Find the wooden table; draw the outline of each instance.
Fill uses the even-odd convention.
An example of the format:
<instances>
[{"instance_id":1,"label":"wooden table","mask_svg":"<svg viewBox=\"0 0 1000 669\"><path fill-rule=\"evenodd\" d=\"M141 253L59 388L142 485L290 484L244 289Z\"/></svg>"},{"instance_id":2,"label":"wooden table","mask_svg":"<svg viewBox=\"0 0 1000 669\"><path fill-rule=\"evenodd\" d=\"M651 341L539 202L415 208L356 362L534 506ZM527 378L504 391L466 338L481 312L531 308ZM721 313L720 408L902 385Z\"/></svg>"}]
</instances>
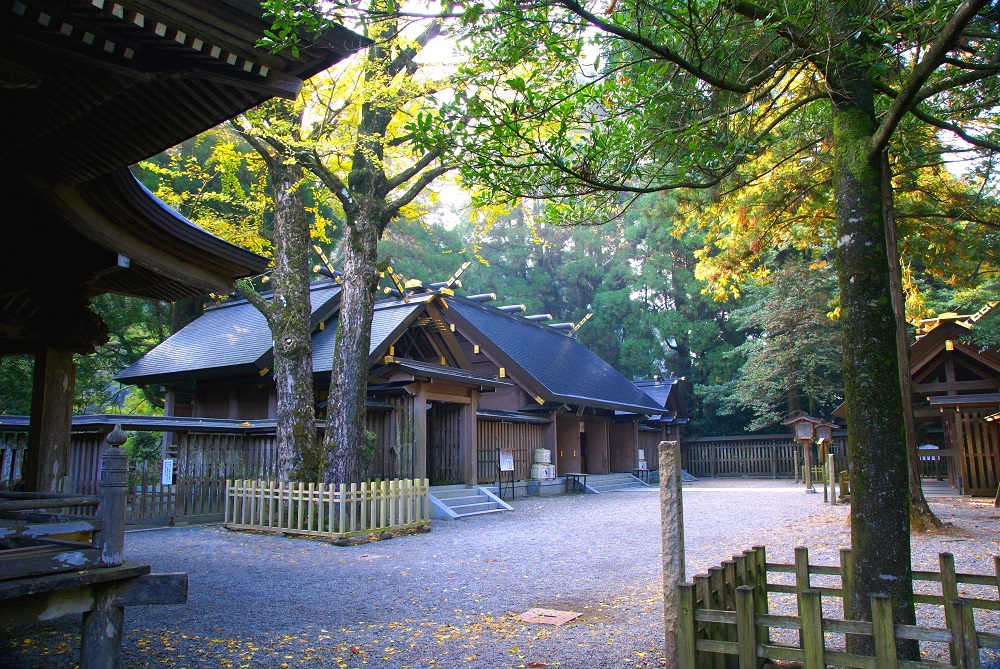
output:
<instances>
[{"instance_id":1,"label":"wooden table","mask_svg":"<svg viewBox=\"0 0 1000 669\"><path fill-rule=\"evenodd\" d=\"M566 493L570 492L572 482L572 490L575 492L586 493L586 473L564 473L566 488Z\"/></svg>"}]
</instances>

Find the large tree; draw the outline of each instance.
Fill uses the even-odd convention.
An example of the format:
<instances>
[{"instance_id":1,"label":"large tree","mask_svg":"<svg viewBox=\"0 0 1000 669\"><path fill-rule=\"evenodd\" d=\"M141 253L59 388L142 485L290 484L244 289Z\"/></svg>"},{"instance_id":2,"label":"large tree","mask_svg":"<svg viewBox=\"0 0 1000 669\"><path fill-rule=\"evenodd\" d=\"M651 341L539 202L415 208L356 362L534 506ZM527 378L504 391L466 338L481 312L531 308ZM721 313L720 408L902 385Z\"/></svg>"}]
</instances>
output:
<instances>
[{"instance_id":1,"label":"large tree","mask_svg":"<svg viewBox=\"0 0 1000 669\"><path fill-rule=\"evenodd\" d=\"M852 482L852 545L854 560L851 612L869 617L871 594L891 595L896 622L913 622L906 442L896 351L896 327L890 292L882 177L884 152L902 154L908 134L898 133L902 124L926 124L954 140L949 148L989 154L998 147L993 115L998 97L998 25L986 0L907 3L687 2L540 0L532 3L503 1L492 7L470 48L471 62L465 76L474 86L480 73L502 72L508 86L478 88L478 117L464 147L468 174L500 196L555 197L554 216L578 217L581 203L619 209L623 195L675 188L704 188L717 198L765 176L738 171L769 151L775 153L769 165L809 164L825 142L833 158L830 173L843 347L842 358ZM871 639L853 636L851 650L862 650Z\"/></svg>"},{"instance_id":2,"label":"large tree","mask_svg":"<svg viewBox=\"0 0 1000 669\"><path fill-rule=\"evenodd\" d=\"M325 462L322 476L327 482L342 483L362 480L365 467L368 358L373 307L380 276L386 265L379 262L378 243L388 226L398 218L416 215L418 199L434 181L456 167L449 159L447 138L435 130L441 123L436 95L454 88L449 75L434 71L438 64L421 60L430 42L443 33L442 19L416 20L402 16L395 2L375 0L367 4L348 7L351 27L372 40L374 44L342 67L315 77L307 83L305 129L294 134L275 127L260 130L272 145L279 146L322 185L342 221L342 241L334 258L343 283L324 437ZM279 24L287 5L272 3ZM415 143L417 137L434 137L430 143ZM293 30L309 30L298 23Z\"/></svg>"}]
</instances>

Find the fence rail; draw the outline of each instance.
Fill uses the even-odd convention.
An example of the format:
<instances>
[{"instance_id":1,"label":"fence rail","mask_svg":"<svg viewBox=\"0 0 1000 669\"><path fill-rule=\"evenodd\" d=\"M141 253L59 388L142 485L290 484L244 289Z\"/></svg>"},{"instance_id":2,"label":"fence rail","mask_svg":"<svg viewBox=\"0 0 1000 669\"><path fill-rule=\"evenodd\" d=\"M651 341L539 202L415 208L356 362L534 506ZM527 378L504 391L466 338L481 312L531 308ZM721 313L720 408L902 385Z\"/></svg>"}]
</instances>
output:
<instances>
[{"instance_id":1,"label":"fence rail","mask_svg":"<svg viewBox=\"0 0 1000 669\"><path fill-rule=\"evenodd\" d=\"M337 538L410 528L430 524L428 480L399 479L337 485L297 482L286 483L267 480L227 480L224 524L231 529L270 531Z\"/></svg>"},{"instance_id":2,"label":"fence rail","mask_svg":"<svg viewBox=\"0 0 1000 669\"><path fill-rule=\"evenodd\" d=\"M682 460L684 469L690 474L700 477L727 477L731 476L754 477L790 478L795 476L796 468L802 469L802 445L787 434L727 437L709 437L683 440L682 445ZM836 432L828 450L835 456L835 471L847 470L847 460L846 433ZM822 463L814 445L812 462L817 465Z\"/></svg>"},{"instance_id":3,"label":"fence rail","mask_svg":"<svg viewBox=\"0 0 1000 669\"><path fill-rule=\"evenodd\" d=\"M829 665L875 669L903 667L910 669L979 669L979 648L1000 648L1000 634L977 631L974 610L1000 611L1000 600L988 596L959 597L958 585L981 586L980 594L1000 590L1000 557L994 557L994 575L958 573L951 553L939 554L940 571L913 571L913 583L935 583L941 593L914 592L914 603L942 606L946 628L892 624L891 602L881 594L872 598L872 621L851 620L850 598L851 550L841 550L841 566L811 565L806 548L796 548L794 564L767 563L764 547L758 546L678 586L678 649L681 669L756 669L763 659L804 663L805 669L821 669ZM897 640L947 645L950 664L937 661L905 661L897 657ZM832 647L834 634L873 636L876 653L872 656L847 653L846 648ZM769 595L773 593L796 594L795 615L769 614ZM839 599L844 619L823 617L823 597ZM772 629L786 629L798 634L798 645L779 644L771 638ZM820 586L811 582L813 577L840 577L839 587ZM769 574L794 574L794 583L770 583Z\"/></svg>"}]
</instances>

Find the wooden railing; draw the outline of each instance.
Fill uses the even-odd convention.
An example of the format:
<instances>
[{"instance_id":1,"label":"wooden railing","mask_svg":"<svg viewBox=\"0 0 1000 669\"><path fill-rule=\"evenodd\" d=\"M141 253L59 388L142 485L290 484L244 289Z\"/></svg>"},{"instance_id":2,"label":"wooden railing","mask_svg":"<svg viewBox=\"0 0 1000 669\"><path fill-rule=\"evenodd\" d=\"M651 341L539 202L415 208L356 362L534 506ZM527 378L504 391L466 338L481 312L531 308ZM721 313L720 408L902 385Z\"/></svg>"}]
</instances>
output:
<instances>
[{"instance_id":1,"label":"wooden railing","mask_svg":"<svg viewBox=\"0 0 1000 669\"><path fill-rule=\"evenodd\" d=\"M407 479L335 485L297 482L286 483L264 480L227 480L224 522L229 529L268 531L338 538L430 525L430 506L428 496L428 480L416 481Z\"/></svg>"},{"instance_id":2,"label":"wooden railing","mask_svg":"<svg viewBox=\"0 0 1000 669\"><path fill-rule=\"evenodd\" d=\"M679 586L678 649L681 669L756 669L763 660L800 662L808 669L822 669L829 665L877 669L905 666L909 669L979 669L979 648L1000 648L1000 634L977 632L973 609L1000 611L1000 600L983 597L959 597L959 584L997 591L1000 586L1000 557L994 557L994 575L956 573L953 555L946 553L939 554L940 572L913 570L913 583L940 583L940 593L914 592L914 603L943 606L946 628L893 624L891 602L881 594L872 598L872 621L851 620L850 593L851 550L841 550L841 566L810 565L806 548L796 548L794 564L767 563L764 547L758 546ZM905 661L897 657L896 640L948 645L950 664L937 661ZM844 647L831 647L833 635L862 635L874 637L875 656L849 654ZM795 615L770 615L768 596L773 593L795 594L796 598ZM823 618L823 597L840 599L844 619ZM798 645L777 643L770 634L778 628L798 633ZM839 587L813 585L811 576L840 578ZM768 574L793 574L794 583L769 583Z\"/></svg>"},{"instance_id":3,"label":"wooden railing","mask_svg":"<svg viewBox=\"0 0 1000 669\"><path fill-rule=\"evenodd\" d=\"M150 565L128 562L123 559L125 528L124 516L127 487L126 452L117 447L126 440L124 433L117 429L108 436L109 447L104 449L96 495L49 492L0 491L0 594L0 628L20 626L73 614L83 614L79 666L83 669L115 669L120 666L124 607L151 604L180 604L187 601L187 573L152 574ZM65 511L80 508L84 513L71 515Z\"/></svg>"}]
</instances>

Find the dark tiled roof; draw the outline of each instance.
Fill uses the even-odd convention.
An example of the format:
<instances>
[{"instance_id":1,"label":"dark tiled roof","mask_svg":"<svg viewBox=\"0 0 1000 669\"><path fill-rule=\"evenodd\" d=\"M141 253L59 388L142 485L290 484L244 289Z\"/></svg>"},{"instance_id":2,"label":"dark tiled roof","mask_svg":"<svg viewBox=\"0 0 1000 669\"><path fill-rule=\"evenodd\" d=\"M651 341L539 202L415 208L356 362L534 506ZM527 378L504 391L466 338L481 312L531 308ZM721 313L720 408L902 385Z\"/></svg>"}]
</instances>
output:
<instances>
[{"instance_id":1,"label":"dark tiled roof","mask_svg":"<svg viewBox=\"0 0 1000 669\"><path fill-rule=\"evenodd\" d=\"M120 382L130 384L143 384L201 377L251 373L269 366L273 342L271 334L263 315L245 299L235 299L212 308L170 337L115 377ZM311 307L314 315L330 308L339 295L340 287L330 281L314 283L311 289ZM332 351L326 367L328 371L332 361Z\"/></svg>"},{"instance_id":2,"label":"dark tiled roof","mask_svg":"<svg viewBox=\"0 0 1000 669\"><path fill-rule=\"evenodd\" d=\"M407 302L399 300L389 300L376 302L371 329L371 339L369 349L370 356L392 344L402 330L424 310L426 304L433 296L429 296ZM313 332L313 369L315 373L331 372L337 327L337 321L334 317L324 330Z\"/></svg>"},{"instance_id":3,"label":"dark tiled roof","mask_svg":"<svg viewBox=\"0 0 1000 669\"><path fill-rule=\"evenodd\" d=\"M639 387L651 397L659 403L661 407L666 407L670 395L673 388L682 379L675 378L653 379L635 381L635 385Z\"/></svg>"},{"instance_id":4,"label":"dark tiled roof","mask_svg":"<svg viewBox=\"0 0 1000 669\"><path fill-rule=\"evenodd\" d=\"M575 339L549 327L483 304L452 296L445 299L450 308L444 314L445 318L458 320L460 329L464 326L475 331L466 335L497 358L503 366L509 367L509 374L523 384L534 386L525 389L540 395L543 400L590 407L617 410L631 410L641 413L659 414L663 407L610 365Z\"/></svg>"}]
</instances>

